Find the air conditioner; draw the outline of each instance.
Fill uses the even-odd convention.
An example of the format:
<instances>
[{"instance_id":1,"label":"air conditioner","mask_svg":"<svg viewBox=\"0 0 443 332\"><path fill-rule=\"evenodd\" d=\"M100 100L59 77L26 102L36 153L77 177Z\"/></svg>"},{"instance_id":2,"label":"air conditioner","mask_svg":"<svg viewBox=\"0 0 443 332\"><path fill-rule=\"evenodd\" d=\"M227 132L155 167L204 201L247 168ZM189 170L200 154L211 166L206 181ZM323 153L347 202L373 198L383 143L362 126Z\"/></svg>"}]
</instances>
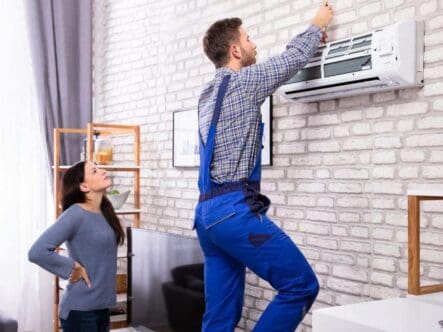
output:
<instances>
[{"instance_id":1,"label":"air conditioner","mask_svg":"<svg viewBox=\"0 0 443 332\"><path fill-rule=\"evenodd\" d=\"M305 67L276 91L292 101L306 102L317 101L361 94L372 93L403 88L423 86L423 48L424 22L412 20L395 24L367 33L331 42L321 45Z\"/></svg>"}]
</instances>

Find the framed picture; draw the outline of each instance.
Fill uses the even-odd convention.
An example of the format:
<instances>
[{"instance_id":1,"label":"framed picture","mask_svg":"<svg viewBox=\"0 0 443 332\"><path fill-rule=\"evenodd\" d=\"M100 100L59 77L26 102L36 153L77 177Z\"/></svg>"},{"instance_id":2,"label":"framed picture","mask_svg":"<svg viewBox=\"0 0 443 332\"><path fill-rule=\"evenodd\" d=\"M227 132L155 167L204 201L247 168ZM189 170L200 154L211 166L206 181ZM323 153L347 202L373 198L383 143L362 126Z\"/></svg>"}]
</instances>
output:
<instances>
[{"instance_id":1,"label":"framed picture","mask_svg":"<svg viewBox=\"0 0 443 332\"><path fill-rule=\"evenodd\" d=\"M198 128L198 113L197 109L174 111L173 114L173 167L194 167L199 165L199 151Z\"/></svg>"},{"instance_id":2,"label":"framed picture","mask_svg":"<svg viewBox=\"0 0 443 332\"><path fill-rule=\"evenodd\" d=\"M262 166L268 166L272 165L272 95L267 97L265 101L261 107L262 121L264 124L263 140L262 143L264 148L262 150Z\"/></svg>"},{"instance_id":3,"label":"framed picture","mask_svg":"<svg viewBox=\"0 0 443 332\"><path fill-rule=\"evenodd\" d=\"M173 111L173 167L194 167L199 166L199 149L198 126L198 113L197 109L193 109L189 110ZM268 166L272 165L272 95L266 99L261 108L262 120L264 124L262 158L262 166Z\"/></svg>"}]
</instances>

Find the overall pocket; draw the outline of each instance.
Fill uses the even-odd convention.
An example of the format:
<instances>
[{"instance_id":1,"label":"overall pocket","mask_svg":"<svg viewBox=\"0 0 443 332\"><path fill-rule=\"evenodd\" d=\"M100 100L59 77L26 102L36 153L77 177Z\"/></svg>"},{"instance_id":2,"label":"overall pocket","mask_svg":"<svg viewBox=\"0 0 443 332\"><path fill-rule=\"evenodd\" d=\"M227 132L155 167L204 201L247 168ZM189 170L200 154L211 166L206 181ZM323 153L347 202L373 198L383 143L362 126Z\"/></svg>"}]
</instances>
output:
<instances>
[{"instance_id":1,"label":"overall pocket","mask_svg":"<svg viewBox=\"0 0 443 332\"><path fill-rule=\"evenodd\" d=\"M228 220L233 217L237 214L233 204L221 199L215 198L202 203L201 212L201 219L204 226L207 230L216 225Z\"/></svg>"}]
</instances>

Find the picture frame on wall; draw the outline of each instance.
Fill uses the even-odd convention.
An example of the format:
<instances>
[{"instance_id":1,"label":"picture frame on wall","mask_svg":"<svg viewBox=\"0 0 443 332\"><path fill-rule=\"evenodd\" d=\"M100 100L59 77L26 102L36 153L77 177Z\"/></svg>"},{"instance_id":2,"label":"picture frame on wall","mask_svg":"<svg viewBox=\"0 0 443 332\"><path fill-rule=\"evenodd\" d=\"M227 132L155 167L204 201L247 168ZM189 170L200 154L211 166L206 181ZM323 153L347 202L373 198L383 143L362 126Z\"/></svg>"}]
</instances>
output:
<instances>
[{"instance_id":1,"label":"picture frame on wall","mask_svg":"<svg viewBox=\"0 0 443 332\"><path fill-rule=\"evenodd\" d=\"M272 95L267 97L261 107L262 121L264 123L263 136L262 145L263 143L262 156L262 160L261 162L262 166L272 166L272 110L273 108Z\"/></svg>"},{"instance_id":2,"label":"picture frame on wall","mask_svg":"<svg viewBox=\"0 0 443 332\"><path fill-rule=\"evenodd\" d=\"M197 109L191 109L187 110L173 111L173 167L195 167L199 165L199 149L198 126L198 113Z\"/></svg>"},{"instance_id":3,"label":"picture frame on wall","mask_svg":"<svg viewBox=\"0 0 443 332\"><path fill-rule=\"evenodd\" d=\"M187 110L178 110L173 112L173 167L195 167L199 166L199 148L198 125L198 109L189 109ZM261 107L262 121L264 124L262 158L262 166L272 166L272 95L265 100Z\"/></svg>"}]
</instances>

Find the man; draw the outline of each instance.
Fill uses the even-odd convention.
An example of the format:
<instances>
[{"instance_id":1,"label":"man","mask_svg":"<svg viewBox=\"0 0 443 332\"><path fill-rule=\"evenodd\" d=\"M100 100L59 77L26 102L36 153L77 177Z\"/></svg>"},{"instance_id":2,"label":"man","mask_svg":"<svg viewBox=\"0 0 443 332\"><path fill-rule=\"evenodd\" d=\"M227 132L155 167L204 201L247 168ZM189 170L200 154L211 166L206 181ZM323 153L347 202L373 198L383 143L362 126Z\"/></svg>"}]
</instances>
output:
<instances>
[{"instance_id":1,"label":"man","mask_svg":"<svg viewBox=\"0 0 443 332\"><path fill-rule=\"evenodd\" d=\"M214 79L206 85L199 99L200 165L199 183L200 195L196 210L195 225L205 259L205 291L206 311L204 315L202 332L233 332L241 316L244 292L246 267L271 284L278 292L276 296L266 309L254 328L254 332L285 332L294 331L314 301L319 291L318 281L308 262L289 237L265 215L270 203L267 197L259 193L261 168L261 137L263 129L261 122L260 106L267 97L305 65L315 52L323 35L322 30L332 20L332 8L326 1L318 10L309 28L290 42L283 53L261 64L256 64L256 47L241 26L242 22L238 17L215 22L208 30L204 38L204 51L217 68Z\"/></svg>"}]
</instances>

